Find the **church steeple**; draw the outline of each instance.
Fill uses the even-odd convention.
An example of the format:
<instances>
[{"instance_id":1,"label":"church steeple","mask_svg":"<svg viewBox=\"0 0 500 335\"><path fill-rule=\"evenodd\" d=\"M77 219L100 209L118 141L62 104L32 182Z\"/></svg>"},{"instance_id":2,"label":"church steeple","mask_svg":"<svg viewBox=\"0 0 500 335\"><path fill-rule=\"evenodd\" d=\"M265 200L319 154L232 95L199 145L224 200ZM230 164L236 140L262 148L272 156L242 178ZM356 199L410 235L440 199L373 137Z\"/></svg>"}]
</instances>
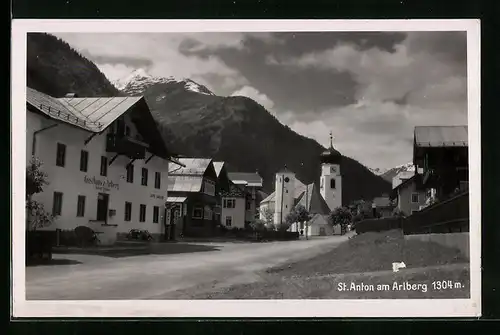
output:
<instances>
[{"instance_id":1,"label":"church steeple","mask_svg":"<svg viewBox=\"0 0 500 335\"><path fill-rule=\"evenodd\" d=\"M330 143L330 147L325 151L321 154L321 163L334 164L340 164L340 159L341 161L342 156L333 146L333 134L331 130L329 134Z\"/></svg>"}]
</instances>

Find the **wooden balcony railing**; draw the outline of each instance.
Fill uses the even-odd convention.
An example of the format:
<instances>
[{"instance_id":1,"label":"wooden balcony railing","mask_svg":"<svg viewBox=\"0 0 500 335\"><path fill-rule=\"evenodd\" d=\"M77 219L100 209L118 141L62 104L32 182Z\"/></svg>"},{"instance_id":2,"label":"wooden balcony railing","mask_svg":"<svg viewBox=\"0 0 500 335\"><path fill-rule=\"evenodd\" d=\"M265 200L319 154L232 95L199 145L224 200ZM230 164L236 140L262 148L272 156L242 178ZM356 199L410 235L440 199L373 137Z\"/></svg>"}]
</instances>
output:
<instances>
[{"instance_id":1,"label":"wooden balcony railing","mask_svg":"<svg viewBox=\"0 0 500 335\"><path fill-rule=\"evenodd\" d=\"M149 146L145 143L129 136L113 134L108 134L107 137L106 147L106 151L109 152L124 155L132 159L144 159L146 155L146 151Z\"/></svg>"}]
</instances>

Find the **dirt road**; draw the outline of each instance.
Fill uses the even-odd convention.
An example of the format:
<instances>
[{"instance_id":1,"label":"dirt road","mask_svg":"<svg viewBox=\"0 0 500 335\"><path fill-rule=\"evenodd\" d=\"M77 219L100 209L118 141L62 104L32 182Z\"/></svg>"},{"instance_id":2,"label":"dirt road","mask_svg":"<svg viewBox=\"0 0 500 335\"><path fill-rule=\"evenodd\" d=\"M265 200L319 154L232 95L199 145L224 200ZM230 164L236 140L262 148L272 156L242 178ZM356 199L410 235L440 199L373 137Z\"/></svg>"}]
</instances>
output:
<instances>
[{"instance_id":1,"label":"dirt road","mask_svg":"<svg viewBox=\"0 0 500 335\"><path fill-rule=\"evenodd\" d=\"M327 252L346 240L348 236L332 236L297 241L262 243L205 243L210 251L163 255L145 255L119 258L85 255L55 255L55 258L66 259L80 263L79 264L26 267L26 299L31 300L45 299L94 300L127 299L183 299L186 291L191 295L196 295L196 290L210 285L220 287L243 283L249 283L259 279L258 272L270 267L296 260L305 259ZM169 244L163 244L160 248L168 248Z\"/></svg>"}]
</instances>

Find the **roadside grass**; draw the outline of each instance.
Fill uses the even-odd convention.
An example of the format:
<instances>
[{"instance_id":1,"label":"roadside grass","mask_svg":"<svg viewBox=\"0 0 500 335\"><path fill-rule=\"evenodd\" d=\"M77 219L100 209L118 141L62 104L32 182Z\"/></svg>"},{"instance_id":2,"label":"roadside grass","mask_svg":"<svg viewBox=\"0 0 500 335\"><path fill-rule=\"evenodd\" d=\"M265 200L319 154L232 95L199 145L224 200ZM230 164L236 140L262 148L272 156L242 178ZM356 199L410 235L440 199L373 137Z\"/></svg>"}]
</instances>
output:
<instances>
[{"instance_id":1,"label":"roadside grass","mask_svg":"<svg viewBox=\"0 0 500 335\"><path fill-rule=\"evenodd\" d=\"M194 299L416 299L468 298L470 294L469 262L458 249L448 248L435 243L412 240L406 241L399 230L356 235L329 252L311 259L299 261L268 269L261 277L261 281L245 284L240 284L204 292L192 297ZM392 272L392 263L403 261L407 267L396 273ZM439 289L432 282L451 281L453 288ZM406 290L398 286L405 283L421 285ZM338 289L343 286L349 289Z\"/></svg>"},{"instance_id":2,"label":"roadside grass","mask_svg":"<svg viewBox=\"0 0 500 335\"><path fill-rule=\"evenodd\" d=\"M387 232L371 233L366 233L354 236L346 242L329 252L306 261L302 261L272 268L266 272L271 273L279 273L283 276L321 274L351 273L392 270L392 262L404 262L407 268L411 268L469 262L458 249L448 248L435 243L415 240L405 240L401 230L392 230Z\"/></svg>"},{"instance_id":3,"label":"roadside grass","mask_svg":"<svg viewBox=\"0 0 500 335\"><path fill-rule=\"evenodd\" d=\"M443 299L470 298L470 282L469 269L465 266L460 269L433 269L419 273L406 273L402 272L385 274L381 276L373 275L357 275L338 277L316 277L318 276L288 278L275 276L268 277L265 281L238 285L212 292L206 292L192 298L195 299L321 299ZM444 289L433 286L433 281L451 281L453 285L449 288ZM407 283L415 285L408 289L398 286ZM459 283L461 287L455 287L455 283ZM356 290L351 285L358 285Z\"/></svg>"}]
</instances>

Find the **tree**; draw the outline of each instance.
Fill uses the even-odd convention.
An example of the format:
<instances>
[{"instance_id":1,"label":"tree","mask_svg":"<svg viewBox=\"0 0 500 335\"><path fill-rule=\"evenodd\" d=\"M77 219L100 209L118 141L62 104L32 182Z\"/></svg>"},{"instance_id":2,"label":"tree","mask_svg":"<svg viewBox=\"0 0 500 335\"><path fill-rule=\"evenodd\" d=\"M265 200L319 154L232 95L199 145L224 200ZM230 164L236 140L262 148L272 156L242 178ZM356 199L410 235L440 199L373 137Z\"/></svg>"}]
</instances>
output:
<instances>
[{"instance_id":1,"label":"tree","mask_svg":"<svg viewBox=\"0 0 500 335\"><path fill-rule=\"evenodd\" d=\"M285 219L286 229L287 229L294 223L305 223L305 225L306 231L307 229L307 224L310 219L311 219L311 215L310 214L305 207L301 205L297 205L297 206L293 208L291 212L287 215ZM306 232L306 238L307 236L307 231Z\"/></svg>"},{"instance_id":2,"label":"tree","mask_svg":"<svg viewBox=\"0 0 500 335\"><path fill-rule=\"evenodd\" d=\"M261 221L263 221L266 228L269 229L274 229L274 212L267 206L263 206L265 207L260 208L261 217L262 217Z\"/></svg>"},{"instance_id":3,"label":"tree","mask_svg":"<svg viewBox=\"0 0 500 335\"><path fill-rule=\"evenodd\" d=\"M27 221L27 230L33 230L50 225L54 221L54 216L45 210L43 204L40 203L32 199L33 195L42 192L44 186L48 185L47 174L41 170L42 163L38 158L32 157L26 171L26 199Z\"/></svg>"},{"instance_id":4,"label":"tree","mask_svg":"<svg viewBox=\"0 0 500 335\"><path fill-rule=\"evenodd\" d=\"M346 231L347 227L352 221L353 217L351 211L346 207L341 207L337 208L329 214L329 223L333 226L341 225L340 226L342 231Z\"/></svg>"}]
</instances>

